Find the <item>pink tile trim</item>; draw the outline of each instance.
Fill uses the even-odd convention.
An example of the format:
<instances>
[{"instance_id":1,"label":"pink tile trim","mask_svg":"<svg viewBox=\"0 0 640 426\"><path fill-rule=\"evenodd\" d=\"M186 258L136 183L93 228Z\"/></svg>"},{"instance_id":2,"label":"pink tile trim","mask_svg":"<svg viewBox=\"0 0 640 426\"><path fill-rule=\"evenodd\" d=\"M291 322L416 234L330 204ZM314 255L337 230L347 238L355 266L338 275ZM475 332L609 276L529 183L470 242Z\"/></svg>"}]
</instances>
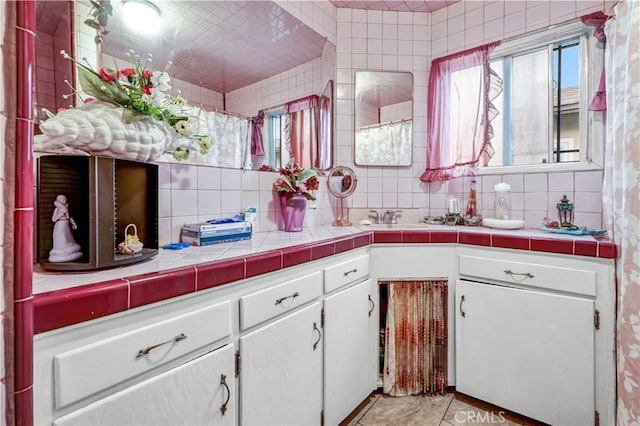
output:
<instances>
[{"instance_id":1,"label":"pink tile trim","mask_svg":"<svg viewBox=\"0 0 640 426\"><path fill-rule=\"evenodd\" d=\"M32 297L33 260L34 256L33 251L33 236L34 212L32 207L26 210L14 210L14 242L14 269L14 300L20 300Z\"/></svg>"},{"instance_id":2,"label":"pink tile trim","mask_svg":"<svg viewBox=\"0 0 640 426\"><path fill-rule=\"evenodd\" d=\"M530 246L532 251L536 251L553 253L566 254L574 254L574 241L570 240L559 240L549 239L535 238L531 238L531 242Z\"/></svg>"},{"instance_id":3,"label":"pink tile trim","mask_svg":"<svg viewBox=\"0 0 640 426\"><path fill-rule=\"evenodd\" d=\"M14 313L16 326L15 335L15 379L14 388L16 392L22 391L31 387L33 383L33 357L25 354L33 354L33 298L14 302Z\"/></svg>"},{"instance_id":4,"label":"pink tile trim","mask_svg":"<svg viewBox=\"0 0 640 426\"><path fill-rule=\"evenodd\" d=\"M274 250L266 252L252 255L245 258L246 264L246 278L282 269L283 257L281 250Z\"/></svg>"},{"instance_id":5,"label":"pink tile trim","mask_svg":"<svg viewBox=\"0 0 640 426\"><path fill-rule=\"evenodd\" d=\"M283 260L282 259L283 268L293 266L311 261L311 245L300 245L298 246L288 247L281 249Z\"/></svg>"},{"instance_id":6,"label":"pink tile trim","mask_svg":"<svg viewBox=\"0 0 640 426\"><path fill-rule=\"evenodd\" d=\"M197 291L240 280L246 278L245 258L233 258L204 264L196 265L197 283Z\"/></svg>"},{"instance_id":7,"label":"pink tile trim","mask_svg":"<svg viewBox=\"0 0 640 426\"><path fill-rule=\"evenodd\" d=\"M132 308L156 302L181 295L187 294L196 290L196 270L193 266L187 268L170 270L156 273L152 273L129 277L128 278L130 285L130 308Z\"/></svg>"},{"instance_id":8,"label":"pink tile trim","mask_svg":"<svg viewBox=\"0 0 640 426\"><path fill-rule=\"evenodd\" d=\"M459 232L459 238L458 242L461 244L466 244L484 246L491 246L491 234L487 234L464 232Z\"/></svg>"},{"instance_id":9,"label":"pink tile trim","mask_svg":"<svg viewBox=\"0 0 640 426\"><path fill-rule=\"evenodd\" d=\"M101 283L38 294L34 298L34 330L36 334L73 324L86 321L127 310L129 305L129 286L127 281L122 278Z\"/></svg>"},{"instance_id":10,"label":"pink tile trim","mask_svg":"<svg viewBox=\"0 0 640 426\"><path fill-rule=\"evenodd\" d=\"M403 230L378 230L364 232L348 237L341 237L313 244L294 246L253 255L208 263L164 272L147 274L109 282L40 294L35 299L36 320L35 327L37 333L65 326L195 291L209 288L318 259L374 243L457 243L556 253L608 258L615 258L615 247L614 243L579 240L565 240L546 238L532 238L498 234L453 230L449 231ZM129 282L131 290L127 307L126 292ZM93 292L87 296L87 290Z\"/></svg>"},{"instance_id":11,"label":"pink tile trim","mask_svg":"<svg viewBox=\"0 0 640 426\"><path fill-rule=\"evenodd\" d=\"M19 426L28 426L33 425L33 388L32 386L25 390L16 392L14 396L15 408L15 424Z\"/></svg>"}]
</instances>

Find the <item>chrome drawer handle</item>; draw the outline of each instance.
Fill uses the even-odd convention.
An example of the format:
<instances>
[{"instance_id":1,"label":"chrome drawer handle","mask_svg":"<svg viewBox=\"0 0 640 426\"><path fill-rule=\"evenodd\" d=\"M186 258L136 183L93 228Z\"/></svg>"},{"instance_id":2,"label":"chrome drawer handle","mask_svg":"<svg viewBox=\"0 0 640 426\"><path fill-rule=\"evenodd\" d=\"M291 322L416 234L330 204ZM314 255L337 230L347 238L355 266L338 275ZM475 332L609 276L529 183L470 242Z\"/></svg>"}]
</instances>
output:
<instances>
[{"instance_id":1,"label":"chrome drawer handle","mask_svg":"<svg viewBox=\"0 0 640 426\"><path fill-rule=\"evenodd\" d=\"M371 306L371 308L368 313L368 316L371 317L371 315L375 308L375 304L372 298L371 299L371 295L368 295L368 300Z\"/></svg>"},{"instance_id":2,"label":"chrome drawer handle","mask_svg":"<svg viewBox=\"0 0 640 426\"><path fill-rule=\"evenodd\" d=\"M462 295L460 300L459 309L461 316L464 317L466 316L466 314L463 310L462 307L464 300L465 302L465 297L466 296Z\"/></svg>"},{"instance_id":3,"label":"chrome drawer handle","mask_svg":"<svg viewBox=\"0 0 640 426\"><path fill-rule=\"evenodd\" d=\"M164 342L149 346L140 350L136 356L136 359L138 359L149 354L151 351L162 346L166 345L170 343L174 343L178 342L187 338L187 336L183 333L181 333L173 338Z\"/></svg>"},{"instance_id":4,"label":"chrome drawer handle","mask_svg":"<svg viewBox=\"0 0 640 426\"><path fill-rule=\"evenodd\" d=\"M322 337L322 335L320 331L317 326L316 322L314 322L313 325L313 331L317 331L318 335L318 340L314 342L313 347L313 351L315 351L319 342L321 341Z\"/></svg>"},{"instance_id":5,"label":"chrome drawer handle","mask_svg":"<svg viewBox=\"0 0 640 426\"><path fill-rule=\"evenodd\" d=\"M530 278L530 279L534 278L534 275L530 273L516 273L510 270L504 270L504 273L510 276L515 279L514 275L515 276L520 276L524 277L520 280L519 281L523 280L525 278Z\"/></svg>"},{"instance_id":6,"label":"chrome drawer handle","mask_svg":"<svg viewBox=\"0 0 640 426\"><path fill-rule=\"evenodd\" d=\"M227 393L227 397L225 402L220 406L220 410L223 416L224 416L227 410L227 406L229 402L230 398L230 390L226 382L226 377L223 373L220 380L220 384L226 388Z\"/></svg>"},{"instance_id":7,"label":"chrome drawer handle","mask_svg":"<svg viewBox=\"0 0 640 426\"><path fill-rule=\"evenodd\" d=\"M348 275L353 273L357 273L357 268L354 268L354 269L347 271L343 273L343 277L347 277Z\"/></svg>"},{"instance_id":8,"label":"chrome drawer handle","mask_svg":"<svg viewBox=\"0 0 640 426\"><path fill-rule=\"evenodd\" d=\"M291 295L283 297L280 298L275 301L275 305L279 305L280 304L287 299L291 298L292 299L293 299L299 296L299 294L300 293L296 292Z\"/></svg>"}]
</instances>

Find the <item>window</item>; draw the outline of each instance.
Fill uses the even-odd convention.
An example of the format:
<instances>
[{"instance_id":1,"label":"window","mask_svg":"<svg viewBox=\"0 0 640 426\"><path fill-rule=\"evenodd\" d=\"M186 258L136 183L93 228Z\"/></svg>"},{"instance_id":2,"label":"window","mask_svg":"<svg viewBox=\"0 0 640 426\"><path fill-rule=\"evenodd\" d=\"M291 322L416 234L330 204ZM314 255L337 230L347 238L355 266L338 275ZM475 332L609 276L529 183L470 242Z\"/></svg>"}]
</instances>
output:
<instances>
[{"instance_id":1,"label":"window","mask_svg":"<svg viewBox=\"0 0 640 426\"><path fill-rule=\"evenodd\" d=\"M596 89L602 65L602 48L591 35L590 28L578 21L574 21L503 42L490 55L491 68L503 81L503 92L493 102L499 113L492 122L494 137L491 142L495 152L487 166L479 171L487 173L537 170L598 168L602 165L603 123L603 113L588 111L588 105Z\"/></svg>"}]
</instances>

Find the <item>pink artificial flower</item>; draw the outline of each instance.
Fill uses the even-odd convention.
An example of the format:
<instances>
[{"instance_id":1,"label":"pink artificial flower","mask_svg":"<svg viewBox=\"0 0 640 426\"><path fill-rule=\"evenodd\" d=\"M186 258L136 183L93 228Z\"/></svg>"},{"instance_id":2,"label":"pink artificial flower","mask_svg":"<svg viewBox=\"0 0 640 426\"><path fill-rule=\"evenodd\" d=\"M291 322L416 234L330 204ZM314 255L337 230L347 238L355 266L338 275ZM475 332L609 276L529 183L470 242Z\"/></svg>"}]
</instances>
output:
<instances>
[{"instance_id":1,"label":"pink artificial flower","mask_svg":"<svg viewBox=\"0 0 640 426\"><path fill-rule=\"evenodd\" d=\"M101 67L99 71L100 76L105 82L110 83L114 82L116 73L112 68L105 67Z\"/></svg>"},{"instance_id":2,"label":"pink artificial flower","mask_svg":"<svg viewBox=\"0 0 640 426\"><path fill-rule=\"evenodd\" d=\"M96 101L94 100L96 99L92 97L88 97L84 99L84 101L85 103L90 102Z\"/></svg>"},{"instance_id":3,"label":"pink artificial flower","mask_svg":"<svg viewBox=\"0 0 640 426\"><path fill-rule=\"evenodd\" d=\"M136 74L134 69L132 68L125 68L118 70L117 75L117 77L118 79L122 77L132 77Z\"/></svg>"},{"instance_id":4,"label":"pink artificial flower","mask_svg":"<svg viewBox=\"0 0 640 426\"><path fill-rule=\"evenodd\" d=\"M151 92L152 86L148 85L150 86L145 86L141 87L141 91L145 94L147 95L151 95Z\"/></svg>"}]
</instances>

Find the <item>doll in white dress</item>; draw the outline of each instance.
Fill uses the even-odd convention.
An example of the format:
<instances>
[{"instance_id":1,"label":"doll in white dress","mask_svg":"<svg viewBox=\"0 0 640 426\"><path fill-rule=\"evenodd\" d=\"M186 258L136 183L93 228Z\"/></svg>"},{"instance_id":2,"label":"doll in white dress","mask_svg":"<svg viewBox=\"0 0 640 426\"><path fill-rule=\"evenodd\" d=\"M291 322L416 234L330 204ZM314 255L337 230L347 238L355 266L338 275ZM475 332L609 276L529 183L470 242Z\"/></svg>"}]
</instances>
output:
<instances>
[{"instance_id":1,"label":"doll in white dress","mask_svg":"<svg viewBox=\"0 0 640 426\"><path fill-rule=\"evenodd\" d=\"M65 195L58 195L54 203L55 208L51 219L55 223L53 231L53 247L49 254L49 262L68 262L76 260L82 257L82 253L80 245L76 243L72 234L72 229L78 229L74 220L69 214L67 199Z\"/></svg>"}]
</instances>

